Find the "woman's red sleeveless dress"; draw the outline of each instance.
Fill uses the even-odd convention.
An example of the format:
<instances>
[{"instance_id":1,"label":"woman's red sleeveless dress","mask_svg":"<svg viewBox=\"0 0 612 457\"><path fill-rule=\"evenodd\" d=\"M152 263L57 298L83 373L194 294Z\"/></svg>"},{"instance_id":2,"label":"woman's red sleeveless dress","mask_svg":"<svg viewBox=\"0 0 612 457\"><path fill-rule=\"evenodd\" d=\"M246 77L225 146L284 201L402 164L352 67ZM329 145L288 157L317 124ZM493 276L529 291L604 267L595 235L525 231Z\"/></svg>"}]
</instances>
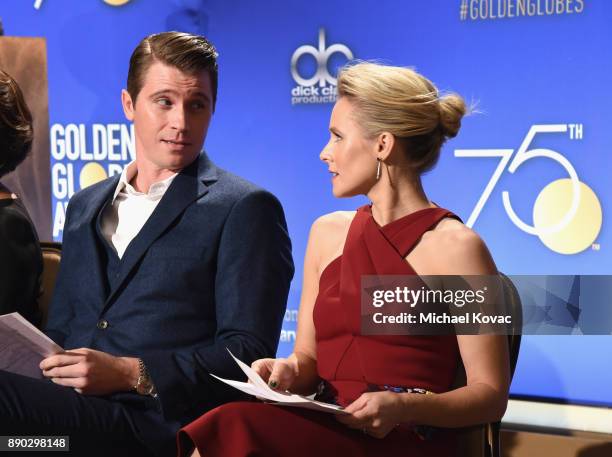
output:
<instances>
[{"instance_id":1,"label":"woman's red sleeveless dress","mask_svg":"<svg viewBox=\"0 0 612 457\"><path fill-rule=\"evenodd\" d=\"M418 387L437 393L449 391L456 374L459 357L457 342L455 335L433 336L361 336L360 284L362 275L416 275L405 258L426 231L431 230L443 217L457 217L443 208L429 208L417 211L381 227L374 221L369 205L358 209L350 227L342 255L331 262L321 274L318 294L313 315L316 332L318 373L333 393L338 404L345 406L376 386ZM190 439L197 447L202 456L245 457L310 457L339 456L430 457L454 455L453 432L437 430L429 440L420 439L410 428L399 427L382 439L377 439L337 422L332 414L255 402L234 402L213 409L179 431L179 442Z\"/></svg>"}]
</instances>

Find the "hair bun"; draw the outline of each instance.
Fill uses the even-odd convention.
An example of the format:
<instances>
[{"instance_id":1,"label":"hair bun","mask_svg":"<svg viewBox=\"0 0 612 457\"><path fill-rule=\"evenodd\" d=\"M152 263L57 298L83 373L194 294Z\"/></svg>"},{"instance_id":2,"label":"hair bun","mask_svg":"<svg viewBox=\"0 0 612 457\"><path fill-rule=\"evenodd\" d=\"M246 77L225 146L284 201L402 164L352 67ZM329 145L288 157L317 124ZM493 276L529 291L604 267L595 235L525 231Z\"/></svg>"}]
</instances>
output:
<instances>
[{"instance_id":1,"label":"hair bun","mask_svg":"<svg viewBox=\"0 0 612 457\"><path fill-rule=\"evenodd\" d=\"M440 125L443 133L446 137L451 138L455 137L458 133L461 126L461 119L467 113L467 108L463 98L456 94L449 94L439 98L440 116Z\"/></svg>"}]
</instances>

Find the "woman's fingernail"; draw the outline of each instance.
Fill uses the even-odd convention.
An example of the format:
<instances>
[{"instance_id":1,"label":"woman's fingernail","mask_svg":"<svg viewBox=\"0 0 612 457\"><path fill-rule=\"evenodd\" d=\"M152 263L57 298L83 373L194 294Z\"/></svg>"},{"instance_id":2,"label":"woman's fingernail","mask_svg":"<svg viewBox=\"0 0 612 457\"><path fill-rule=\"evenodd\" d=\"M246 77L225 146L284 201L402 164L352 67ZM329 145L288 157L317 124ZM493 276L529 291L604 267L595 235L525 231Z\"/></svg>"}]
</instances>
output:
<instances>
[{"instance_id":1,"label":"woman's fingernail","mask_svg":"<svg viewBox=\"0 0 612 457\"><path fill-rule=\"evenodd\" d=\"M271 381L273 380L269 381L269 386L272 388L276 388L278 384L277 381Z\"/></svg>"}]
</instances>

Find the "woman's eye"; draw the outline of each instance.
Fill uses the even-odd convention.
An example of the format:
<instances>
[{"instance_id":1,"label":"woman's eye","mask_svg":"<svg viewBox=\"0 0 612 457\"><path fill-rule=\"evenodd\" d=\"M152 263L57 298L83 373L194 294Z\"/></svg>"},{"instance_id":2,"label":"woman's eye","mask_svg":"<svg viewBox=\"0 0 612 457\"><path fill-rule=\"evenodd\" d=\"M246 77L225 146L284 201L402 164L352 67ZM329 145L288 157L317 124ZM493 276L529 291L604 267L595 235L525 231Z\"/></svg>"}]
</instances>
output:
<instances>
[{"instance_id":1,"label":"woman's eye","mask_svg":"<svg viewBox=\"0 0 612 457\"><path fill-rule=\"evenodd\" d=\"M342 137L336 134L333 134L334 143L335 142L339 142L342 138Z\"/></svg>"}]
</instances>

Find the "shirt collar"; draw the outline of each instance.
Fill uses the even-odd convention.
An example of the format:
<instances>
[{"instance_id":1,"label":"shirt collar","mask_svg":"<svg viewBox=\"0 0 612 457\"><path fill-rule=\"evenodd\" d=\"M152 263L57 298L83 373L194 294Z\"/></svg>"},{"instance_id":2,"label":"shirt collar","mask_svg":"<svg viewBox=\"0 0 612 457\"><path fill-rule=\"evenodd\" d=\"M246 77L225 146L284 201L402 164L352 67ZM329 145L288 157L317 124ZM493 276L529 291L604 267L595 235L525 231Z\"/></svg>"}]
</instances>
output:
<instances>
[{"instance_id":1,"label":"shirt collar","mask_svg":"<svg viewBox=\"0 0 612 457\"><path fill-rule=\"evenodd\" d=\"M133 196L145 196L149 199L154 200L160 200L178 173L175 173L163 180L152 184L149 189L148 193L139 192L129 183L137 175L137 169L136 162L132 161L123 169L112 199L111 204L113 204L120 193L124 193Z\"/></svg>"}]
</instances>

